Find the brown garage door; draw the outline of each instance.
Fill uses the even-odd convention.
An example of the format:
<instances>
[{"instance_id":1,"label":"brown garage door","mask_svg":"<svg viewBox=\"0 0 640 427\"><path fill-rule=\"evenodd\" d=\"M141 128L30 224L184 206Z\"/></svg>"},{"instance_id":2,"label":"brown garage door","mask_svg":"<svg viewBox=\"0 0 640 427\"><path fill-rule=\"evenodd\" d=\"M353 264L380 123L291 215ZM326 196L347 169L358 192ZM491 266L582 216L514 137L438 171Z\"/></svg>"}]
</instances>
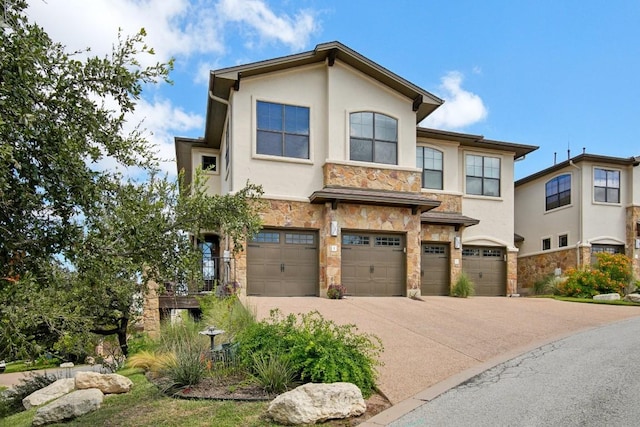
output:
<instances>
[{"instance_id":1,"label":"brown garage door","mask_svg":"<svg viewBox=\"0 0 640 427\"><path fill-rule=\"evenodd\" d=\"M596 265L598 261L597 254L601 253L618 254L625 254L625 249L623 245L612 245L596 244L592 244L591 251L591 265Z\"/></svg>"},{"instance_id":2,"label":"brown garage door","mask_svg":"<svg viewBox=\"0 0 640 427\"><path fill-rule=\"evenodd\" d=\"M276 296L298 296L317 295L319 279L318 274L318 237L315 231L263 230L247 245L247 295Z\"/></svg>"},{"instance_id":3,"label":"brown garage door","mask_svg":"<svg viewBox=\"0 0 640 427\"><path fill-rule=\"evenodd\" d=\"M446 244L422 243L421 268L421 295L449 295L450 291L449 260L449 246Z\"/></svg>"},{"instance_id":4,"label":"brown garage door","mask_svg":"<svg viewBox=\"0 0 640 427\"><path fill-rule=\"evenodd\" d=\"M395 296L404 295L406 286L404 269L405 257L404 235L375 234L354 232L342 232L342 284L346 287L348 295L363 296Z\"/></svg>"},{"instance_id":5,"label":"brown garage door","mask_svg":"<svg viewBox=\"0 0 640 427\"><path fill-rule=\"evenodd\" d=\"M475 286L475 294L479 296L502 296L506 294L506 270L505 253L504 248L494 247L482 247L464 246L462 256L462 264L463 270L469 277Z\"/></svg>"}]
</instances>

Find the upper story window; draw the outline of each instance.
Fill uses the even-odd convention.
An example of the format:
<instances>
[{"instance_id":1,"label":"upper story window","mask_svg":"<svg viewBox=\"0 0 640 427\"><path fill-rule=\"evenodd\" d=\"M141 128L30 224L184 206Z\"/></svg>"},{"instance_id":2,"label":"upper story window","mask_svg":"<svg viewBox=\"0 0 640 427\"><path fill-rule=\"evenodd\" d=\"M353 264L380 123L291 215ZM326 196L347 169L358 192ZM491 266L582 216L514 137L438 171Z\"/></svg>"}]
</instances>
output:
<instances>
[{"instance_id":1,"label":"upper story window","mask_svg":"<svg viewBox=\"0 0 640 427\"><path fill-rule=\"evenodd\" d=\"M466 155L466 194L500 197L500 158L475 155Z\"/></svg>"},{"instance_id":2,"label":"upper story window","mask_svg":"<svg viewBox=\"0 0 640 427\"><path fill-rule=\"evenodd\" d=\"M563 206L571 204L571 175L565 174L554 178L547 182L545 187L546 205L546 211L551 210Z\"/></svg>"},{"instance_id":3,"label":"upper story window","mask_svg":"<svg viewBox=\"0 0 640 427\"><path fill-rule=\"evenodd\" d=\"M422 187L425 188L443 190L443 152L427 147L417 147L416 162L417 160L417 167L422 169Z\"/></svg>"},{"instance_id":4,"label":"upper story window","mask_svg":"<svg viewBox=\"0 0 640 427\"><path fill-rule=\"evenodd\" d=\"M382 114L369 112L350 113L350 160L390 164L397 164L397 120L391 117Z\"/></svg>"},{"instance_id":5,"label":"upper story window","mask_svg":"<svg viewBox=\"0 0 640 427\"><path fill-rule=\"evenodd\" d=\"M202 154L201 161L202 165L202 170L212 172L217 172L217 156L203 155Z\"/></svg>"},{"instance_id":6,"label":"upper story window","mask_svg":"<svg viewBox=\"0 0 640 427\"><path fill-rule=\"evenodd\" d=\"M261 154L305 159L309 159L309 108L305 107L257 101L257 154Z\"/></svg>"},{"instance_id":7,"label":"upper story window","mask_svg":"<svg viewBox=\"0 0 640 427\"><path fill-rule=\"evenodd\" d=\"M596 202L615 203L620 203L620 172L615 170L610 170L595 168L594 171L594 198Z\"/></svg>"}]
</instances>

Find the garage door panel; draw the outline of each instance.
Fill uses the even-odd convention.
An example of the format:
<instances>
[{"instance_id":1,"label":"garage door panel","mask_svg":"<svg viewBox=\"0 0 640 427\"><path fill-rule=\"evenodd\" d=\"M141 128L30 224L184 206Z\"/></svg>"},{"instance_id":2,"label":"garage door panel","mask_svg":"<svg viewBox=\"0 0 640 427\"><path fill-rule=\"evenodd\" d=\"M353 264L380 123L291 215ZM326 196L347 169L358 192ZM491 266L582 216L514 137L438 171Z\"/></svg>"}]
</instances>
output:
<instances>
[{"instance_id":1,"label":"garage door panel","mask_svg":"<svg viewBox=\"0 0 640 427\"><path fill-rule=\"evenodd\" d=\"M449 295L450 291L449 254L449 245L440 243L422 243L421 266L421 295Z\"/></svg>"},{"instance_id":2,"label":"garage door panel","mask_svg":"<svg viewBox=\"0 0 640 427\"><path fill-rule=\"evenodd\" d=\"M403 295L405 287L404 250L404 236L394 235L343 231L342 240L342 283L347 289L347 294L359 296L382 296Z\"/></svg>"},{"instance_id":3,"label":"garage door panel","mask_svg":"<svg viewBox=\"0 0 640 427\"><path fill-rule=\"evenodd\" d=\"M306 231L297 231L269 229L260 232L247 246L247 294L252 295L277 296L296 296L317 295L318 283L318 258L317 233Z\"/></svg>"},{"instance_id":4,"label":"garage door panel","mask_svg":"<svg viewBox=\"0 0 640 427\"><path fill-rule=\"evenodd\" d=\"M502 296L506 294L506 263L504 260L504 248L490 247L465 247L463 250L463 270L475 285L475 294L479 296Z\"/></svg>"}]
</instances>

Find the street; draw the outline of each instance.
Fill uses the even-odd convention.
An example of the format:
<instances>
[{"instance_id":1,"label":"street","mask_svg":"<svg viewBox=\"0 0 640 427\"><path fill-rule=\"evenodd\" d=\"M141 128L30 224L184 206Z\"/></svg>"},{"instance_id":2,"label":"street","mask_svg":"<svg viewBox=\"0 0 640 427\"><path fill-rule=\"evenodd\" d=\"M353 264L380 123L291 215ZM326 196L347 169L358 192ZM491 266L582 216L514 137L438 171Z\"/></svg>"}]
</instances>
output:
<instances>
[{"instance_id":1,"label":"street","mask_svg":"<svg viewBox=\"0 0 640 427\"><path fill-rule=\"evenodd\" d=\"M635 374L635 369L640 363L640 317L587 331L537 349L493 368L452 389L393 422L390 426L402 427L415 426L631 426L640 424L640 406L637 401L640 394L640 376Z\"/></svg>"}]
</instances>

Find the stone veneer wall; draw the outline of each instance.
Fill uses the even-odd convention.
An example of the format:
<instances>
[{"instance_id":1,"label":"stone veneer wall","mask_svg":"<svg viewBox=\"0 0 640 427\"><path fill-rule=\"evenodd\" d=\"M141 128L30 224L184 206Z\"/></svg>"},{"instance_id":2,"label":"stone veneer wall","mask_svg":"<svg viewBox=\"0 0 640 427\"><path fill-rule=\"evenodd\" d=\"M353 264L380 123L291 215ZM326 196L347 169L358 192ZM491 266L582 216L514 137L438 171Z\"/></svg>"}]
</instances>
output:
<instances>
[{"instance_id":1,"label":"stone veneer wall","mask_svg":"<svg viewBox=\"0 0 640 427\"><path fill-rule=\"evenodd\" d=\"M636 249L635 245L636 239L639 239L637 225L640 220L640 206L628 206L626 212L626 240L627 246L626 254L632 260L633 270L636 278L640 278L640 249Z\"/></svg>"},{"instance_id":2,"label":"stone veneer wall","mask_svg":"<svg viewBox=\"0 0 640 427\"><path fill-rule=\"evenodd\" d=\"M419 193L421 189L421 176L419 172L400 170L338 164L334 163L327 163L323 166L324 180L324 185L329 186L350 187L354 188L380 190L397 191Z\"/></svg>"},{"instance_id":3,"label":"stone veneer wall","mask_svg":"<svg viewBox=\"0 0 640 427\"><path fill-rule=\"evenodd\" d=\"M533 294L533 285L536 281L554 273L556 268L561 268L563 271L571 267L576 267L577 263L576 254L577 256L576 247L551 252L547 252L529 256L517 257L517 293L526 294ZM508 261L510 260L508 254Z\"/></svg>"},{"instance_id":4,"label":"stone veneer wall","mask_svg":"<svg viewBox=\"0 0 640 427\"><path fill-rule=\"evenodd\" d=\"M520 293L518 291L518 259L517 257L518 251L516 250L507 249L507 262L506 269L507 267L506 276L507 282L506 295L509 296Z\"/></svg>"},{"instance_id":5,"label":"stone veneer wall","mask_svg":"<svg viewBox=\"0 0 640 427\"><path fill-rule=\"evenodd\" d=\"M444 212L455 213L462 214L462 195L455 195L440 193L432 193L422 192L423 195L430 200L437 200L441 202L440 206L432 210L435 212Z\"/></svg>"}]
</instances>

